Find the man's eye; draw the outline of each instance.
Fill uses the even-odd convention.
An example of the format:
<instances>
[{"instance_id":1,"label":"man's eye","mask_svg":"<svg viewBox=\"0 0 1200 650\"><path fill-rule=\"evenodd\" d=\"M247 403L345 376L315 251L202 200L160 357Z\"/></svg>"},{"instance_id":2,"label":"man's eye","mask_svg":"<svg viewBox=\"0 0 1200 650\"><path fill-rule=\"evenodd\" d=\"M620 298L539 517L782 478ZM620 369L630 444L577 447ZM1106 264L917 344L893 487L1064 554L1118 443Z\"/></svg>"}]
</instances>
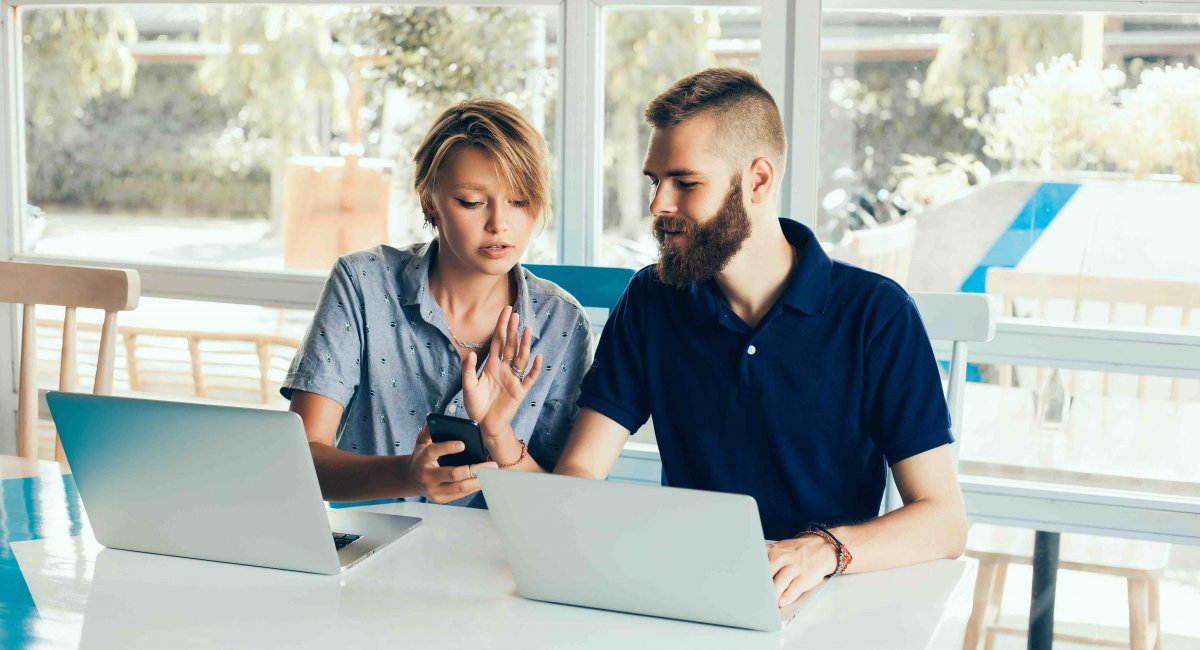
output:
<instances>
[{"instance_id":1,"label":"man's eye","mask_svg":"<svg viewBox=\"0 0 1200 650\"><path fill-rule=\"evenodd\" d=\"M677 181L677 185L681 188L686 190L691 189L698 185L700 183L696 182Z\"/></svg>"},{"instance_id":2,"label":"man's eye","mask_svg":"<svg viewBox=\"0 0 1200 650\"><path fill-rule=\"evenodd\" d=\"M469 209L473 209L479 207L483 202L472 202L461 199L456 198L456 201L463 207Z\"/></svg>"}]
</instances>

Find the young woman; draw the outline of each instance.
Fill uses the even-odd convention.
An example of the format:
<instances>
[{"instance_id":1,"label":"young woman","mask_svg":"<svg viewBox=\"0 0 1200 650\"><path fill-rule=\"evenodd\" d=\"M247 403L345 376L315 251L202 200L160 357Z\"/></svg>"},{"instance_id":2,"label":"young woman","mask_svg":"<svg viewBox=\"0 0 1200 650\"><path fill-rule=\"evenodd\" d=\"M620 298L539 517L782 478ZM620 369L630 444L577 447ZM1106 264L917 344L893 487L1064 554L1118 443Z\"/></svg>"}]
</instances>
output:
<instances>
[{"instance_id":1,"label":"young woman","mask_svg":"<svg viewBox=\"0 0 1200 650\"><path fill-rule=\"evenodd\" d=\"M590 324L579 303L557 286L532 275L518 263L548 205L548 178L544 140L512 105L496 100L470 100L450 108L438 118L415 155L415 189L434 239L402 249L383 245L341 257L330 274L311 325L280 390L304 422L324 497L337 502L402 497L473 506L481 503L475 471L482 466L534 471L553 468L573 423L580 382L590 363ZM424 425L428 412L470 418L479 423L492 461L476 466L439 467L437 457L463 450L460 442L432 443Z\"/></svg>"}]
</instances>

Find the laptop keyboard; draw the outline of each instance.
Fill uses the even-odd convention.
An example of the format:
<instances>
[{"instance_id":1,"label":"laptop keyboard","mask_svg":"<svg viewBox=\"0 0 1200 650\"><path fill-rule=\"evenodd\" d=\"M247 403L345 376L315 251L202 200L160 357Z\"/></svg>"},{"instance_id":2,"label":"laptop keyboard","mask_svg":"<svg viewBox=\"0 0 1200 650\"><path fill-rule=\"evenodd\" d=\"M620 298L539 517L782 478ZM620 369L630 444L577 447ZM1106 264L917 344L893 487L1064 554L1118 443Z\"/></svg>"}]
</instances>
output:
<instances>
[{"instance_id":1,"label":"laptop keyboard","mask_svg":"<svg viewBox=\"0 0 1200 650\"><path fill-rule=\"evenodd\" d=\"M333 541L337 550L340 550L349 544L359 539L361 536L357 535L340 533L335 532L332 533Z\"/></svg>"}]
</instances>

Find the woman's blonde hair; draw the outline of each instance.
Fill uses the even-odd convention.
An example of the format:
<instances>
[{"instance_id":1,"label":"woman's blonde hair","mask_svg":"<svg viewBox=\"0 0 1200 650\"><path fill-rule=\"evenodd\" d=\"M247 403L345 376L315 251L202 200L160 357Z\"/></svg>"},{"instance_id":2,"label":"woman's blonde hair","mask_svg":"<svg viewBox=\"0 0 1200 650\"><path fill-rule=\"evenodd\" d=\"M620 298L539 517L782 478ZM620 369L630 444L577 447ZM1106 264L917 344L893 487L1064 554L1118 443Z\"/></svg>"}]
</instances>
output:
<instances>
[{"instance_id":1,"label":"woman's blonde hair","mask_svg":"<svg viewBox=\"0 0 1200 650\"><path fill-rule=\"evenodd\" d=\"M517 108L504 101L492 99L471 99L456 104L442 113L429 130L414 157L415 169L414 188L421 202L427 223L434 225L430 211L443 164L449 155L460 146L477 146L491 155L509 189L527 201L531 212L540 220L544 220L549 207L546 147L544 139Z\"/></svg>"}]
</instances>

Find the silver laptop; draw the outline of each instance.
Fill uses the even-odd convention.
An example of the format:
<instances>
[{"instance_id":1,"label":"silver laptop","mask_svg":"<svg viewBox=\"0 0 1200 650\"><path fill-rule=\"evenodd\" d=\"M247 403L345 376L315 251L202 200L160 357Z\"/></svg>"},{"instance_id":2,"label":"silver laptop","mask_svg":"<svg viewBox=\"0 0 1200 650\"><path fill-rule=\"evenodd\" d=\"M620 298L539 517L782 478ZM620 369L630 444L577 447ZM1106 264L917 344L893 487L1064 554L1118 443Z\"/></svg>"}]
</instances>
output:
<instances>
[{"instance_id":1,"label":"silver laptop","mask_svg":"<svg viewBox=\"0 0 1200 650\"><path fill-rule=\"evenodd\" d=\"M337 574L399 539L421 522L419 518L325 509L300 416L289 412L54 392L46 398L93 532L100 543L111 548L324 574Z\"/></svg>"},{"instance_id":2,"label":"silver laptop","mask_svg":"<svg viewBox=\"0 0 1200 650\"><path fill-rule=\"evenodd\" d=\"M529 599L768 631L779 631L817 590L811 591L786 609L778 608L756 502L750 496L651 486L635 485L562 476L498 470L481 470L478 477L508 558L520 593Z\"/></svg>"}]
</instances>

